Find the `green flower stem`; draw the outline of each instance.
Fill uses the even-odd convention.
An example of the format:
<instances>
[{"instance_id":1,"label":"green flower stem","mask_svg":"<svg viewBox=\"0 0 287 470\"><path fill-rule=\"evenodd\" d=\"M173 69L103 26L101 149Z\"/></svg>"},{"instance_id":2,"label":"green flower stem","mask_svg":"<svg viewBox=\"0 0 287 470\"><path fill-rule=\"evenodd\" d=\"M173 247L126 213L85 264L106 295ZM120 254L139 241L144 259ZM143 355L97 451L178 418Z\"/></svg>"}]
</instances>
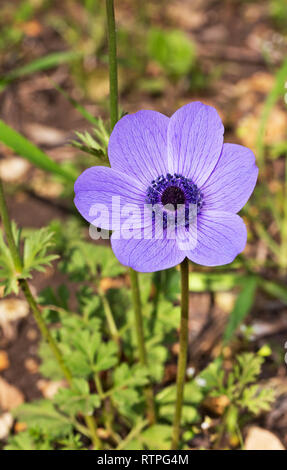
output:
<instances>
[{"instance_id":1,"label":"green flower stem","mask_svg":"<svg viewBox=\"0 0 287 470\"><path fill-rule=\"evenodd\" d=\"M95 374L95 378L94 376L95 383L97 390L98 393L100 398L102 399L102 398L104 394L103 388L100 376L98 372L96 373Z\"/></svg>"},{"instance_id":2,"label":"green flower stem","mask_svg":"<svg viewBox=\"0 0 287 470\"><path fill-rule=\"evenodd\" d=\"M19 279L19 284L24 295L32 311L37 324L40 331L44 339L48 344L61 370L69 385L72 386L73 382L72 374L68 368L65 363L61 352L57 344L51 334L47 326L44 321L38 306L32 294L27 281L24 279Z\"/></svg>"},{"instance_id":3,"label":"green flower stem","mask_svg":"<svg viewBox=\"0 0 287 470\"><path fill-rule=\"evenodd\" d=\"M129 269L131 284L133 302L135 317L135 322L137 338L138 345L139 359L140 363L145 367L149 366L148 365L146 350L145 346L144 337L143 321L141 303L139 286L138 279L138 273L131 268ZM155 411L154 399L153 392L151 385L145 386L145 393L147 408L147 417L150 424L154 424L156 420Z\"/></svg>"},{"instance_id":4,"label":"green flower stem","mask_svg":"<svg viewBox=\"0 0 287 470\"><path fill-rule=\"evenodd\" d=\"M116 36L114 6L114 0L106 0L107 25L108 29L109 64L110 97L110 112L111 130L113 129L118 120L118 90L117 67ZM140 363L146 367L147 365L147 360L144 341L142 316L140 296L138 280L138 273L130 268L130 275L135 315L136 329L137 333L139 354ZM150 423L155 423L155 412L153 391L151 387L147 386L145 390L148 418Z\"/></svg>"},{"instance_id":5,"label":"green flower stem","mask_svg":"<svg viewBox=\"0 0 287 470\"><path fill-rule=\"evenodd\" d=\"M117 58L116 35L115 23L114 4L114 0L106 0L106 11L107 17L108 37L109 59L109 72L110 94L110 114L111 130L113 129L118 120L118 87L117 64Z\"/></svg>"},{"instance_id":6,"label":"green flower stem","mask_svg":"<svg viewBox=\"0 0 287 470\"><path fill-rule=\"evenodd\" d=\"M73 378L69 369L66 365L60 350L43 319L39 308L35 299L32 294L28 283L26 279L20 278L22 270L22 261L17 247L15 241L12 230L11 221L9 216L2 183L0 178L0 213L7 241L13 260L15 268L19 277L19 285L30 307L42 336L47 342L64 376L71 387L73 386ZM92 416L85 416L85 421L88 428L90 436L94 445L98 450L101 446L101 443L97 435L95 421Z\"/></svg>"},{"instance_id":7,"label":"green flower stem","mask_svg":"<svg viewBox=\"0 0 287 470\"><path fill-rule=\"evenodd\" d=\"M180 336L180 348L178 362L176 388L177 390L175 412L173 424L172 441L171 449L176 450L178 449L180 433L180 428L184 391L184 386L187 360L188 340L188 321L189 299L189 285L188 280L189 268L188 260L186 257L180 265L181 271L181 313Z\"/></svg>"},{"instance_id":8,"label":"green flower stem","mask_svg":"<svg viewBox=\"0 0 287 470\"><path fill-rule=\"evenodd\" d=\"M85 422L87 427L88 427L90 435L90 438L96 450L101 450L102 446L101 442L97 434L97 430L95 418L91 415L84 415Z\"/></svg>"},{"instance_id":9,"label":"green flower stem","mask_svg":"<svg viewBox=\"0 0 287 470\"><path fill-rule=\"evenodd\" d=\"M109 331L112 338L117 344L119 348L119 352L120 350L120 338L118 329L116 325L112 311L108 300L105 294L100 285L98 285L98 294L101 300L103 307L104 312L107 322Z\"/></svg>"}]
</instances>

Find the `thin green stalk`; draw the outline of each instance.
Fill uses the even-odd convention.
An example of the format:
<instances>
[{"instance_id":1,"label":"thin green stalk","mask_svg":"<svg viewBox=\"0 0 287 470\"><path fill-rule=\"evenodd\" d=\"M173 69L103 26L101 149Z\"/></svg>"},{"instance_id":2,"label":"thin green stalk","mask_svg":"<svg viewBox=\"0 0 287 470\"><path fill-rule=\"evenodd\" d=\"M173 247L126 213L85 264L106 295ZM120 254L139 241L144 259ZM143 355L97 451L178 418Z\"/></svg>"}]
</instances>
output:
<instances>
[{"instance_id":1,"label":"thin green stalk","mask_svg":"<svg viewBox=\"0 0 287 470\"><path fill-rule=\"evenodd\" d=\"M148 365L147 357L144 338L143 319L142 314L140 294L138 279L138 273L131 268L129 268L131 284L133 302L135 317L135 322L137 338L138 345L139 359L140 363L145 367L149 366ZM154 424L156 419L155 416L155 412L154 399L152 387L149 385L145 387L145 392L147 408L147 416L150 424Z\"/></svg>"},{"instance_id":2,"label":"thin green stalk","mask_svg":"<svg viewBox=\"0 0 287 470\"><path fill-rule=\"evenodd\" d=\"M243 437L239 426L237 422L236 425L236 430L239 442L240 442L240 446L241 450L245 450L245 447Z\"/></svg>"},{"instance_id":3,"label":"thin green stalk","mask_svg":"<svg viewBox=\"0 0 287 470\"><path fill-rule=\"evenodd\" d=\"M94 377L97 390L98 393L100 398L102 399L104 393L102 384L100 376L98 372L96 372Z\"/></svg>"},{"instance_id":4,"label":"thin green stalk","mask_svg":"<svg viewBox=\"0 0 287 470\"><path fill-rule=\"evenodd\" d=\"M116 428L118 426L114 426L114 420L116 419L116 413L112 403L111 400L105 400L104 404L105 406L105 411L104 416L105 422L105 426L107 430L114 442L117 447L122 441L122 438L118 433L114 431L114 427Z\"/></svg>"},{"instance_id":5,"label":"thin green stalk","mask_svg":"<svg viewBox=\"0 0 287 470\"><path fill-rule=\"evenodd\" d=\"M154 273L152 285L152 302L153 306L151 314L150 323L149 327L153 335L154 331L154 330L157 318L159 302L160 302L161 286L162 275L162 271L159 271Z\"/></svg>"},{"instance_id":6,"label":"thin green stalk","mask_svg":"<svg viewBox=\"0 0 287 470\"><path fill-rule=\"evenodd\" d=\"M19 276L19 285L34 315L36 322L43 337L47 342L64 376L71 387L73 386L73 378L69 369L66 365L60 350L43 319L39 308L26 280L20 278L22 270L22 261L17 247L13 235L11 221L9 216L1 179L0 180L0 213L7 241L13 260L15 268ZM90 433L93 444L99 449L101 447L101 443L97 435L95 422L92 416L84 416L85 420Z\"/></svg>"},{"instance_id":7,"label":"thin green stalk","mask_svg":"<svg viewBox=\"0 0 287 470\"><path fill-rule=\"evenodd\" d=\"M98 286L98 294L101 300L103 307L104 312L107 322L109 331L112 338L119 346L119 350L120 348L120 338L117 326L116 325L112 311L109 303L107 298L99 284Z\"/></svg>"},{"instance_id":8,"label":"thin green stalk","mask_svg":"<svg viewBox=\"0 0 287 470\"><path fill-rule=\"evenodd\" d=\"M133 302L135 313L136 330L138 341L139 358L141 363L146 365L147 361L146 351L145 347L143 325L141 307L141 303L139 287L138 278L136 271L131 268L129 268L132 292Z\"/></svg>"},{"instance_id":9,"label":"thin green stalk","mask_svg":"<svg viewBox=\"0 0 287 470\"><path fill-rule=\"evenodd\" d=\"M114 0L106 0L106 11L107 17L108 37L109 59L109 72L110 94L110 114L111 130L113 129L118 120L118 87L117 64L117 58L116 35L115 21L114 6Z\"/></svg>"},{"instance_id":10,"label":"thin green stalk","mask_svg":"<svg viewBox=\"0 0 287 470\"><path fill-rule=\"evenodd\" d=\"M96 372L94 377L94 381L96 386L97 392L98 393L101 400L104 404L104 410L105 410L102 414L102 416L104 423L106 429L114 441L117 446L121 440L120 436L114 432L113 428L113 424L114 416L115 414L110 401L105 399L106 398L102 383L99 372Z\"/></svg>"},{"instance_id":11,"label":"thin green stalk","mask_svg":"<svg viewBox=\"0 0 287 470\"><path fill-rule=\"evenodd\" d=\"M189 277L188 260L186 257L180 265L181 271L181 313L180 336L180 348L178 361L176 389L177 389L175 411L173 425L172 442L171 449L176 450L178 449L180 433L180 428L184 391L184 386L187 360L188 342L188 321L189 299Z\"/></svg>"},{"instance_id":12,"label":"thin green stalk","mask_svg":"<svg viewBox=\"0 0 287 470\"><path fill-rule=\"evenodd\" d=\"M134 427L126 437L125 439L121 441L116 450L120 450L124 449L127 444L131 441L136 438L148 423L148 421L146 420L140 420L138 424Z\"/></svg>"},{"instance_id":13,"label":"thin green stalk","mask_svg":"<svg viewBox=\"0 0 287 470\"><path fill-rule=\"evenodd\" d=\"M101 442L97 434L97 430L95 418L91 415L84 415L85 422L88 428L90 433L90 437L92 442L94 446L97 450L101 450L102 447Z\"/></svg>"},{"instance_id":14,"label":"thin green stalk","mask_svg":"<svg viewBox=\"0 0 287 470\"><path fill-rule=\"evenodd\" d=\"M65 364L62 354L57 344L51 334L49 330L42 317L41 313L28 285L27 281L24 279L19 279L19 284L24 295L34 315L35 320L44 339L48 343L53 354L66 379L70 386L72 386L73 382L72 374L68 368Z\"/></svg>"}]
</instances>

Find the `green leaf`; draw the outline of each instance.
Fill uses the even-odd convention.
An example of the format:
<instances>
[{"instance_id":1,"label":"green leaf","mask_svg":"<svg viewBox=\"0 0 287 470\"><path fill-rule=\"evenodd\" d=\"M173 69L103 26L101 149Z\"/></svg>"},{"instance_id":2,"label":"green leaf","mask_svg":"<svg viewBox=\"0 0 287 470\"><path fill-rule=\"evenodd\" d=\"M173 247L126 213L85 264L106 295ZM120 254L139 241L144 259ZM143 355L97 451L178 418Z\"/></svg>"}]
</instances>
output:
<instances>
[{"instance_id":1,"label":"green leaf","mask_svg":"<svg viewBox=\"0 0 287 470\"><path fill-rule=\"evenodd\" d=\"M159 303L157 311L157 316L154 331L155 334L160 334L164 335L168 333L177 329L180 322L180 306L174 306L173 303L161 299Z\"/></svg>"},{"instance_id":2,"label":"green leaf","mask_svg":"<svg viewBox=\"0 0 287 470\"><path fill-rule=\"evenodd\" d=\"M65 259L61 262L60 267L64 272L68 274L71 280L80 281L94 279L98 274L99 268L103 277L115 277L126 272L126 268L118 262L110 247L100 246L96 246L95 244L80 240L71 240L66 247Z\"/></svg>"},{"instance_id":3,"label":"green leaf","mask_svg":"<svg viewBox=\"0 0 287 470\"><path fill-rule=\"evenodd\" d=\"M98 369L109 367L117 361L117 357L114 353L117 347L108 343L104 343L99 332L101 325L99 318L91 314L88 308L86 312L86 306L80 305L85 311L84 316L61 309L57 309L53 316L53 305L57 305L58 301L56 297L56 302L49 305L49 308L44 310L46 319L53 323L57 323L57 328L51 328L51 332L58 344L62 352L65 361L75 377L88 377ZM44 343L42 343L39 351L42 361L40 368L43 375L53 378L53 374L57 374L57 379L59 376L59 371L56 363L53 357ZM97 306L97 302L92 302L92 298L98 299L95 296L90 298L91 304L90 308ZM41 302L45 305L45 300L42 296ZM45 298L49 304L50 297Z\"/></svg>"},{"instance_id":4,"label":"green leaf","mask_svg":"<svg viewBox=\"0 0 287 470\"><path fill-rule=\"evenodd\" d=\"M57 330L53 329L50 330L57 341L64 357L65 362L71 371L74 377L89 377L93 371L93 366L86 351L75 348L75 338L78 332L78 329L74 330L72 334L70 328L69 330L62 326L62 327ZM61 372L55 359L46 343L42 342L40 346L39 353L42 360L40 367L41 373L46 377L54 379L59 379L63 377ZM77 321L74 325L78 325L78 328L83 328L83 324Z\"/></svg>"},{"instance_id":5,"label":"green leaf","mask_svg":"<svg viewBox=\"0 0 287 470\"><path fill-rule=\"evenodd\" d=\"M224 333L224 341L227 342L230 340L238 327L243 321L249 313L253 305L258 282L257 278L250 276L244 283L241 291L237 298L233 309L229 317L229 320Z\"/></svg>"},{"instance_id":6,"label":"green leaf","mask_svg":"<svg viewBox=\"0 0 287 470\"><path fill-rule=\"evenodd\" d=\"M164 364L167 358L168 353L167 348L159 344L154 344L150 345L147 341L147 350L148 362L150 366L149 369L150 376L156 381L158 382L162 379L164 372Z\"/></svg>"},{"instance_id":7,"label":"green leaf","mask_svg":"<svg viewBox=\"0 0 287 470\"><path fill-rule=\"evenodd\" d=\"M265 359L260 356L256 355L253 353L246 352L248 353L243 353L237 357L237 362L234 367L234 376L238 381L242 387L256 381L257 378L260 373L262 365Z\"/></svg>"},{"instance_id":8,"label":"green leaf","mask_svg":"<svg viewBox=\"0 0 287 470\"><path fill-rule=\"evenodd\" d=\"M65 284L61 284L57 289L56 293L51 286L49 286L43 289L38 297L38 302L42 305L52 305L68 310L68 302L70 295L69 289L68 288Z\"/></svg>"},{"instance_id":9,"label":"green leaf","mask_svg":"<svg viewBox=\"0 0 287 470\"><path fill-rule=\"evenodd\" d=\"M35 444L29 432L25 431L18 434L19 435L12 436L10 437L8 442L10 442L3 448L6 450L35 450Z\"/></svg>"},{"instance_id":10,"label":"green leaf","mask_svg":"<svg viewBox=\"0 0 287 470\"><path fill-rule=\"evenodd\" d=\"M80 434L76 434L70 433L68 437L60 439L59 441L60 447L61 445L61 450L85 450L84 446L83 445L82 438Z\"/></svg>"},{"instance_id":11,"label":"green leaf","mask_svg":"<svg viewBox=\"0 0 287 470\"><path fill-rule=\"evenodd\" d=\"M173 269L168 269L159 273L160 274L160 285L164 294L164 297L168 300L172 302L176 300L178 300L180 293L180 274L179 270L172 268Z\"/></svg>"},{"instance_id":12,"label":"green leaf","mask_svg":"<svg viewBox=\"0 0 287 470\"><path fill-rule=\"evenodd\" d=\"M93 413L94 409L100 407L100 397L96 394L90 394L88 382L82 378L78 378L73 380L73 388L61 388L57 393L54 399L55 403L59 406L60 410L71 416L77 415L79 413L89 415Z\"/></svg>"},{"instance_id":13,"label":"green leaf","mask_svg":"<svg viewBox=\"0 0 287 470\"><path fill-rule=\"evenodd\" d=\"M97 372L110 369L112 367L117 363L118 359L117 355L118 351L118 347L116 343L114 341L110 341L106 343L101 343L97 351L95 364L94 367L94 371Z\"/></svg>"},{"instance_id":14,"label":"green leaf","mask_svg":"<svg viewBox=\"0 0 287 470\"><path fill-rule=\"evenodd\" d=\"M129 418L132 419L136 416L133 409L135 405L139 403L142 399L138 391L133 388L127 388L125 389L118 389L112 392L112 398L113 402L120 413Z\"/></svg>"},{"instance_id":15,"label":"green leaf","mask_svg":"<svg viewBox=\"0 0 287 470\"><path fill-rule=\"evenodd\" d=\"M97 263L101 268L101 275L104 277L115 277L126 272L126 268L119 263L111 249L107 247L102 246L97 248ZM93 246L95 250L95 246L93 245Z\"/></svg>"},{"instance_id":16,"label":"green leaf","mask_svg":"<svg viewBox=\"0 0 287 470\"><path fill-rule=\"evenodd\" d=\"M197 379L196 378L197 383L203 383L202 388L209 391L215 390L219 393L225 394L224 379L225 373L222 367L222 359L218 358L212 362L202 371Z\"/></svg>"},{"instance_id":17,"label":"green leaf","mask_svg":"<svg viewBox=\"0 0 287 470\"><path fill-rule=\"evenodd\" d=\"M39 371L43 376L52 380L59 380L63 379L63 374L51 351L49 346L46 342L42 341L39 346L38 353L41 360L41 363L39 367Z\"/></svg>"},{"instance_id":18,"label":"green leaf","mask_svg":"<svg viewBox=\"0 0 287 470\"><path fill-rule=\"evenodd\" d=\"M49 172L53 174L59 175L67 181L72 182L75 180L76 176L73 172L67 170L53 160L41 150L22 135L0 120L0 141L13 150L17 154L25 158L37 167Z\"/></svg>"},{"instance_id":19,"label":"green leaf","mask_svg":"<svg viewBox=\"0 0 287 470\"><path fill-rule=\"evenodd\" d=\"M87 356L87 359L90 365L93 366L95 359L96 353L101 350L101 343L102 339L100 333L96 331L92 333L87 330L82 330L77 333L74 337L72 343L75 348L84 355Z\"/></svg>"},{"instance_id":20,"label":"green leaf","mask_svg":"<svg viewBox=\"0 0 287 470\"><path fill-rule=\"evenodd\" d=\"M37 433L31 431L31 430L27 430L17 434L13 436L9 436L8 443L4 448L4 450L55 450L51 442L51 437L47 436L40 436L42 435L37 436Z\"/></svg>"},{"instance_id":21,"label":"green leaf","mask_svg":"<svg viewBox=\"0 0 287 470\"><path fill-rule=\"evenodd\" d=\"M26 278L31 277L30 272L33 270L44 272L46 266L50 266L52 261L58 258L58 255L47 254L48 249L53 245L53 234L49 228L43 228L41 229L35 230L25 237L23 256L23 271L22 276Z\"/></svg>"},{"instance_id":22,"label":"green leaf","mask_svg":"<svg viewBox=\"0 0 287 470\"><path fill-rule=\"evenodd\" d=\"M107 160L107 155L105 151L103 150L99 144L90 133L86 131L85 133L75 132L75 133L79 140L72 140L71 143L73 146L102 160Z\"/></svg>"},{"instance_id":23,"label":"green leaf","mask_svg":"<svg viewBox=\"0 0 287 470\"><path fill-rule=\"evenodd\" d=\"M72 425L67 417L56 410L51 402L47 400L39 400L28 404L24 404L17 408L14 413L16 417L27 424L29 428L39 430L45 434L47 434L51 437L55 437L64 436L71 431Z\"/></svg>"},{"instance_id":24,"label":"green leaf","mask_svg":"<svg viewBox=\"0 0 287 470\"><path fill-rule=\"evenodd\" d=\"M261 412L270 410L271 406L275 399L275 390L269 388L260 390L259 385L255 384L245 388L241 398L238 402L242 408L248 409L252 414L257 415Z\"/></svg>"},{"instance_id":25,"label":"green leaf","mask_svg":"<svg viewBox=\"0 0 287 470\"><path fill-rule=\"evenodd\" d=\"M203 381L202 386L203 393L212 396L220 396L224 395L228 397L229 403L226 409L226 424L229 430L233 432L236 428L239 413L245 409L256 415L262 411L268 411L274 399L274 394L273 390L267 389L261 389L257 383L261 372L261 367L265 359L258 354L248 352L238 355L231 371L227 372L222 367L222 359L219 358L212 362L200 375L196 381L200 380Z\"/></svg>"},{"instance_id":26,"label":"green leaf","mask_svg":"<svg viewBox=\"0 0 287 470\"><path fill-rule=\"evenodd\" d=\"M91 374L93 370L87 359L87 355L79 350L71 350L68 344L62 343L62 349L66 364L70 369L74 377L87 377Z\"/></svg>"},{"instance_id":27,"label":"green leaf","mask_svg":"<svg viewBox=\"0 0 287 470\"><path fill-rule=\"evenodd\" d=\"M184 392L184 404L188 405L189 404L194 404L198 405L201 401L203 397L203 393L199 385L193 380L185 383ZM161 405L163 405L175 403L176 397L176 385L171 385L166 387L162 390L156 395L156 402Z\"/></svg>"},{"instance_id":28,"label":"green leaf","mask_svg":"<svg viewBox=\"0 0 287 470\"><path fill-rule=\"evenodd\" d=\"M19 289L18 288L18 273L16 273L13 259L10 250L5 242L2 230L0 230L0 285L4 285L4 295L7 295L13 292L17 294Z\"/></svg>"},{"instance_id":29,"label":"green leaf","mask_svg":"<svg viewBox=\"0 0 287 470\"><path fill-rule=\"evenodd\" d=\"M148 373L147 369L139 365L136 365L130 368L127 363L122 363L115 369L113 379L114 377L114 387L137 387L146 385L148 381L147 377Z\"/></svg>"},{"instance_id":30,"label":"green leaf","mask_svg":"<svg viewBox=\"0 0 287 470\"><path fill-rule=\"evenodd\" d=\"M181 426L193 424L200 421L200 416L196 408L192 406L188 406L184 405L182 407ZM161 419L170 423L173 423L174 417L175 402L174 404L160 406L159 411L159 416Z\"/></svg>"},{"instance_id":31,"label":"green leaf","mask_svg":"<svg viewBox=\"0 0 287 470\"><path fill-rule=\"evenodd\" d=\"M166 450L170 449L170 445L171 435L172 430L171 426L160 424L155 424L147 429L140 434L139 440L147 446L151 450Z\"/></svg>"},{"instance_id":32,"label":"green leaf","mask_svg":"<svg viewBox=\"0 0 287 470\"><path fill-rule=\"evenodd\" d=\"M0 231L0 284L5 286L5 294L13 292L18 293L18 278L31 278L31 271L36 270L44 272L46 266L50 266L52 261L59 256L52 254L46 254L52 243L53 233L47 228L43 228L39 230L35 230L24 236L23 263L23 267L21 272L16 272L10 251L4 239L2 231ZM17 248L20 252L21 230L17 229L16 225L12 224L13 233Z\"/></svg>"},{"instance_id":33,"label":"green leaf","mask_svg":"<svg viewBox=\"0 0 287 470\"><path fill-rule=\"evenodd\" d=\"M142 443L138 439L134 439L126 445L125 444L124 450L144 450L144 447Z\"/></svg>"},{"instance_id":34,"label":"green leaf","mask_svg":"<svg viewBox=\"0 0 287 470\"><path fill-rule=\"evenodd\" d=\"M195 381L190 381L185 384L184 390L183 413L182 411L181 425L191 424L199 420L199 416L197 408L203 398L203 393L200 387L196 383ZM176 385L170 385L159 392L156 396L156 402L159 408L159 415L162 419L171 423L173 422L174 414L174 410L176 398Z\"/></svg>"},{"instance_id":35,"label":"green leaf","mask_svg":"<svg viewBox=\"0 0 287 470\"><path fill-rule=\"evenodd\" d=\"M141 396L136 388L144 386L148 383L148 370L139 365L135 365L130 367L125 362L116 368L113 375L114 385L112 392L112 399L122 414L132 419L135 417L134 406L142 400Z\"/></svg>"},{"instance_id":36,"label":"green leaf","mask_svg":"<svg viewBox=\"0 0 287 470\"><path fill-rule=\"evenodd\" d=\"M84 318L90 319L90 321L92 320L98 324L93 326L98 330L101 324L101 320L98 316L98 313L101 307L101 301L99 297L95 295L93 290L89 293L87 297L85 297L84 290L80 288L78 292L77 291L77 296L82 313ZM88 290L90 288L87 288L87 292Z\"/></svg>"}]
</instances>

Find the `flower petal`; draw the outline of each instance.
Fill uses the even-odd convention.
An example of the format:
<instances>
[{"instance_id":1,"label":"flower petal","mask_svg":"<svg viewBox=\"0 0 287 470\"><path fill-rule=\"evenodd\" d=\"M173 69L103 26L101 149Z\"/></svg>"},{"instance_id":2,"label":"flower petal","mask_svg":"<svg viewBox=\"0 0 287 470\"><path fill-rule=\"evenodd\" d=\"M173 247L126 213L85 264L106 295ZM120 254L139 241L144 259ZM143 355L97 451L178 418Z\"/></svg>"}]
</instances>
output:
<instances>
[{"instance_id":1,"label":"flower petal","mask_svg":"<svg viewBox=\"0 0 287 470\"><path fill-rule=\"evenodd\" d=\"M132 178L113 169L106 167L96 166L87 169L77 178L74 188L76 196L74 202L78 210L87 221L98 227L109 230L119 228L123 220L123 212L124 208L129 208L135 212L134 219L134 227L143 227L143 211L145 194L139 186L137 181Z\"/></svg>"},{"instance_id":2,"label":"flower petal","mask_svg":"<svg viewBox=\"0 0 287 470\"><path fill-rule=\"evenodd\" d=\"M255 163L255 158L253 152L249 149L240 145L232 144L224 144L220 158L215 168L201 189L204 196L204 202L206 209L218 210L222 210L230 212L238 212L246 203L253 191L257 180L258 173L258 169Z\"/></svg>"},{"instance_id":3,"label":"flower petal","mask_svg":"<svg viewBox=\"0 0 287 470\"><path fill-rule=\"evenodd\" d=\"M134 231L134 238L130 239L125 239L123 236L123 232L114 232L111 238L111 244L115 255L122 264L130 267L140 272L153 272L170 268L182 262L186 255L177 246L176 239L145 239L141 230Z\"/></svg>"},{"instance_id":4,"label":"flower petal","mask_svg":"<svg viewBox=\"0 0 287 470\"><path fill-rule=\"evenodd\" d=\"M196 239L196 243L194 243L194 234L190 234L190 245L188 248L188 240L185 245L186 256L192 261L198 264L206 266L218 266L231 263L238 254L243 251L247 240L247 230L242 218L235 214L219 211L210 211L206 210L198 215ZM183 249L183 245L179 246Z\"/></svg>"},{"instance_id":5,"label":"flower petal","mask_svg":"<svg viewBox=\"0 0 287 470\"><path fill-rule=\"evenodd\" d=\"M108 148L108 154L112 168L135 177L141 182L144 188L148 187L153 179L160 175L167 173L167 130L169 118L158 112L144 110L133 114L124 116L116 125L110 137Z\"/></svg>"},{"instance_id":6,"label":"flower petal","mask_svg":"<svg viewBox=\"0 0 287 470\"><path fill-rule=\"evenodd\" d=\"M222 149L224 128L220 118L215 108L205 105L200 102L194 102L184 106L174 113L170 119L168 130L168 166L170 173L178 173L192 179L199 187L204 184L216 165Z\"/></svg>"}]
</instances>

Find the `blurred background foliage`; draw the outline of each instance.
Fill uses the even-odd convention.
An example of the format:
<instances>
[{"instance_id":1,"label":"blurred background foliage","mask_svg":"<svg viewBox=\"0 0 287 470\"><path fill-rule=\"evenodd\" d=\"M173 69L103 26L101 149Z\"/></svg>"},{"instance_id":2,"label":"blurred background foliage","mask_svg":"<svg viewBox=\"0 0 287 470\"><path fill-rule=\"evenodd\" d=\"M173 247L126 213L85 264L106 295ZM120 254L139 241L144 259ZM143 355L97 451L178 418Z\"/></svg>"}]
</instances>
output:
<instances>
[{"instance_id":1,"label":"blurred background foliage","mask_svg":"<svg viewBox=\"0 0 287 470\"><path fill-rule=\"evenodd\" d=\"M23 230L23 241L33 254L27 273L37 266L39 246L49 235L34 236L35 230L47 225L54 234L53 252L60 256L45 272L33 276L32 283L46 318L66 355L78 380L76 396L61 386L62 379L44 343L38 348L38 334L22 301L11 297L0 299L0 369L4 383L0 382L0 440L5 446L10 433L8 448L83 448L88 441L73 432L76 428L81 434L81 425L74 423L80 410L94 411L98 418L103 399L105 409L116 408L115 423L109 421L109 411L99 418L104 442L119 448L168 448L174 399L175 364L178 351L177 332L179 317L179 274L177 270L141 276L142 296L145 303L145 333L152 369L148 372L137 369L130 293L126 270L117 263L107 243L99 246L89 239L85 222L76 214L73 205L73 182L81 170L95 164L107 164L108 120L108 65L104 2L100 0L1 0L0 35L0 172L5 184L12 216ZM190 351L184 420L183 445L187 448L250 447L257 431L257 449L262 443L262 429L280 437L282 444L287 447L287 386L284 347L287 334L286 308L287 294L287 5L285 0L136 0L116 1L120 100L122 114L140 109L155 109L169 115L182 105L193 100L200 100L217 108L225 124L226 140L248 146L255 152L260 172L255 193L241 213L248 227L248 244L243 254L230 265L215 270L192 265L190 276L191 300ZM143 404L138 388L146 384L148 374L156 385L156 401L160 423L149 429L142 418ZM9 258L0 240L2 277L8 290L15 286L9 277ZM1 391L7 383L14 386L17 400L9 404L1 402ZM125 355L119 364L117 354L118 334ZM98 397L99 377L109 395ZM111 311L118 333L109 328ZM28 401L15 411L16 421L11 416L15 406ZM95 350L85 350L85 345L93 343Z\"/></svg>"}]
</instances>

